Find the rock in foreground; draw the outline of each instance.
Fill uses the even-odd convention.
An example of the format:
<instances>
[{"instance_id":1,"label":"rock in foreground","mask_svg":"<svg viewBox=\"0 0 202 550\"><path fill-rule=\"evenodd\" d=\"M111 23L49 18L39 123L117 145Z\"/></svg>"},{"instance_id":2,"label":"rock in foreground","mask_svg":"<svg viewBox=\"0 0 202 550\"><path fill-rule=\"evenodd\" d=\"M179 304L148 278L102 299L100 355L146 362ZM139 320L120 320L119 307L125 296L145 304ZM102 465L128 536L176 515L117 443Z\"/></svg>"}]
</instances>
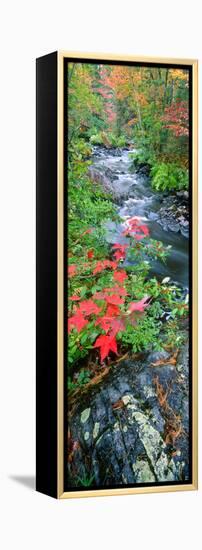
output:
<instances>
[{"instance_id":1,"label":"rock in foreground","mask_svg":"<svg viewBox=\"0 0 202 550\"><path fill-rule=\"evenodd\" d=\"M79 399L69 420L71 450L68 467L68 487L87 486L106 486L181 481L189 479L189 446L188 435L189 431L188 382L188 348L187 347L178 355L177 364L173 365L168 353L164 352L150 354L143 360L125 360L114 366L98 387L95 386Z\"/></svg>"}]
</instances>

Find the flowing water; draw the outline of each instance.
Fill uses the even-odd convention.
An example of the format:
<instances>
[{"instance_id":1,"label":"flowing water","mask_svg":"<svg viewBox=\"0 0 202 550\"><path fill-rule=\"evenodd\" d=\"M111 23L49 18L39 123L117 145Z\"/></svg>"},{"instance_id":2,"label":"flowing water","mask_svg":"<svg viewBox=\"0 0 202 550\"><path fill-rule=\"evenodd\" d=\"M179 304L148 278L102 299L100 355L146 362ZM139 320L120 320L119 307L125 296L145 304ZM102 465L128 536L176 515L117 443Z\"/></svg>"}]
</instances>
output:
<instances>
[{"instance_id":1,"label":"flowing water","mask_svg":"<svg viewBox=\"0 0 202 550\"><path fill-rule=\"evenodd\" d=\"M165 246L169 245L172 247L165 264L159 261L151 261L151 267L150 274L154 274L158 277L164 277L168 276L175 282L187 288L189 276L188 271L188 239L181 235L181 233L175 233L171 231L166 231L157 222L158 212L161 206L161 195L152 190L148 177L136 173L132 173L130 169L131 165L130 151L126 150L122 150L118 155L108 151L103 148L95 147L93 159L93 167L106 178L110 175L111 187L114 191L115 196L120 197L121 206L118 206L118 212L124 222L118 225L111 221L107 225L108 233L107 238L108 242L113 243L118 242L123 243L128 241L123 237L122 232L125 227L124 224L128 218L136 216L149 227L151 238L161 241Z\"/></svg>"}]
</instances>

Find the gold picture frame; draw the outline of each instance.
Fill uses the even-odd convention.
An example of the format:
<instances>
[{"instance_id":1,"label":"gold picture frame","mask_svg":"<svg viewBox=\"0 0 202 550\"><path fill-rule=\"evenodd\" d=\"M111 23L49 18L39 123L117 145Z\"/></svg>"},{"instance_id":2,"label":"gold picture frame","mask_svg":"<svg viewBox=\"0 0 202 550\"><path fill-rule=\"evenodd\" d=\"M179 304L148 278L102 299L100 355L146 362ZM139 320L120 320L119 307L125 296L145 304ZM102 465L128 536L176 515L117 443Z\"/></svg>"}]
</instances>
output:
<instances>
[{"instance_id":1,"label":"gold picture frame","mask_svg":"<svg viewBox=\"0 0 202 550\"><path fill-rule=\"evenodd\" d=\"M197 306L198 302L197 279L198 268L197 264L198 258L198 213L198 175L197 170L198 162L198 60L186 59L174 59L133 56L127 56L101 53L75 52L60 51L55 54L57 73L57 365L55 365L57 382L57 460L55 457L56 471L55 489L52 493L40 480L37 485L38 490L61 499L82 497L108 496L162 492L196 490L198 486L198 450L197 446L198 436L198 423L197 419L198 403L198 378L197 355L197 337L198 327ZM95 60L116 61L129 62L166 64L189 65L192 69L192 174L192 187L193 191L192 212L193 225L192 236L192 253L193 285L192 294L193 300L192 323L192 429L192 483L188 484L181 483L172 485L130 487L104 489L68 491L64 491L64 370L64 273L63 254L64 232L64 61L69 58ZM38 447L41 442L42 436L40 428ZM40 463L41 459L38 454L38 469L40 469ZM45 57L40 59L45 61Z\"/></svg>"}]
</instances>

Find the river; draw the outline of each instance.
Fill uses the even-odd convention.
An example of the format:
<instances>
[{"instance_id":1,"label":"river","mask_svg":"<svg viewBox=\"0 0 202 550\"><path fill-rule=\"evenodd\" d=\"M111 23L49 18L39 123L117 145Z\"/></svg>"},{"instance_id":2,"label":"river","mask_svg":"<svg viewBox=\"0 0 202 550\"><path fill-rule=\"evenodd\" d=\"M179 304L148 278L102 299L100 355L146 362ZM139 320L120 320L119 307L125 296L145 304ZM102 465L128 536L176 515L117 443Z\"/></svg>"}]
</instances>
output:
<instances>
[{"instance_id":1,"label":"river","mask_svg":"<svg viewBox=\"0 0 202 550\"><path fill-rule=\"evenodd\" d=\"M158 212L161 206L162 197L160 193L153 191L148 177L137 173L131 172L131 159L130 155L131 151L125 149L116 151L112 151L99 147L95 147L93 157L93 167L104 178L110 178L110 184L115 196L118 200L118 212L123 221L120 225L110 221L107 225L107 238L108 242L113 243L118 242L123 243L128 241L122 234L124 228L124 224L128 218L136 216L149 227L151 238L161 241L165 246L170 245L171 247L170 252L165 264L160 261L151 261L151 267L150 274L159 277L170 277L172 281L183 286L184 288L188 288L189 273L188 272L188 256L189 252L188 239L179 232L178 233L168 230L165 231L161 225L156 221L158 217Z\"/></svg>"}]
</instances>

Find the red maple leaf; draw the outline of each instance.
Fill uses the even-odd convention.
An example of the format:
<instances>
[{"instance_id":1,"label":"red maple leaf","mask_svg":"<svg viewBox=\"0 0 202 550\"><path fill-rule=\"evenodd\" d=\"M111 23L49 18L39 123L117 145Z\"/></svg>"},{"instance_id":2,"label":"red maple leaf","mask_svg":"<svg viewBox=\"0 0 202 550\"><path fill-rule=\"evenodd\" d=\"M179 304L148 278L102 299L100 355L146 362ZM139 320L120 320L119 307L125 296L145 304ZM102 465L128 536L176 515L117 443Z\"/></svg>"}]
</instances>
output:
<instances>
[{"instance_id":1,"label":"red maple leaf","mask_svg":"<svg viewBox=\"0 0 202 550\"><path fill-rule=\"evenodd\" d=\"M101 328L107 332L110 330L111 331L110 334L111 336L115 336L119 331L124 330L125 326L123 323L124 322L120 319L117 319L113 317L107 316L106 315L97 320L95 324L101 326Z\"/></svg>"},{"instance_id":2,"label":"red maple leaf","mask_svg":"<svg viewBox=\"0 0 202 550\"><path fill-rule=\"evenodd\" d=\"M120 296L124 296L128 295L128 294L125 288L123 287L121 287L117 285L118 286L116 286L109 288L105 288L104 291L108 293L118 294Z\"/></svg>"},{"instance_id":3,"label":"red maple leaf","mask_svg":"<svg viewBox=\"0 0 202 550\"><path fill-rule=\"evenodd\" d=\"M144 224L141 224L138 229L138 231L143 233L145 236L149 236L149 231L148 227Z\"/></svg>"},{"instance_id":4,"label":"red maple leaf","mask_svg":"<svg viewBox=\"0 0 202 550\"><path fill-rule=\"evenodd\" d=\"M115 271L113 275L114 279L118 282L123 283L124 280L128 278L125 270L121 270L123 271Z\"/></svg>"},{"instance_id":5,"label":"red maple leaf","mask_svg":"<svg viewBox=\"0 0 202 550\"><path fill-rule=\"evenodd\" d=\"M102 261L98 261L94 269L93 274L96 274L103 271L104 270L108 268L115 269L117 268L117 263L109 260L106 260Z\"/></svg>"},{"instance_id":6,"label":"red maple leaf","mask_svg":"<svg viewBox=\"0 0 202 550\"><path fill-rule=\"evenodd\" d=\"M76 275L77 267L75 264L71 264L73 265L68 266L68 274L69 278L74 277L72 276Z\"/></svg>"},{"instance_id":7,"label":"red maple leaf","mask_svg":"<svg viewBox=\"0 0 202 550\"><path fill-rule=\"evenodd\" d=\"M112 247L113 249L117 249L121 251L121 252L125 252L126 248L128 248L128 244L123 245L119 243L115 243Z\"/></svg>"},{"instance_id":8,"label":"red maple leaf","mask_svg":"<svg viewBox=\"0 0 202 550\"><path fill-rule=\"evenodd\" d=\"M122 245L119 243L115 243L112 248L116 250L115 254L114 252L114 257L115 257L117 261L121 259L125 259L126 253L126 247L127 249L128 245Z\"/></svg>"},{"instance_id":9,"label":"red maple leaf","mask_svg":"<svg viewBox=\"0 0 202 550\"><path fill-rule=\"evenodd\" d=\"M76 295L71 295L73 296L69 297L69 300L74 301L79 301L81 298L80 297Z\"/></svg>"},{"instance_id":10,"label":"red maple leaf","mask_svg":"<svg viewBox=\"0 0 202 550\"><path fill-rule=\"evenodd\" d=\"M143 312L145 308L149 306L148 299L149 297L147 296L143 298L140 301L136 302L130 303L128 310L131 313L135 311Z\"/></svg>"},{"instance_id":11,"label":"red maple leaf","mask_svg":"<svg viewBox=\"0 0 202 550\"><path fill-rule=\"evenodd\" d=\"M87 300L80 302L79 307L77 310L77 313L80 312L86 315L87 316L93 314L97 315L98 314L101 312L101 308L92 300L90 299L91 300Z\"/></svg>"},{"instance_id":12,"label":"red maple leaf","mask_svg":"<svg viewBox=\"0 0 202 550\"><path fill-rule=\"evenodd\" d=\"M117 268L117 262L111 261L110 262L110 266L109 267L114 270Z\"/></svg>"},{"instance_id":13,"label":"red maple leaf","mask_svg":"<svg viewBox=\"0 0 202 550\"><path fill-rule=\"evenodd\" d=\"M105 268L103 266L103 262L99 261L98 261L93 271L93 274L96 274L104 270Z\"/></svg>"},{"instance_id":14,"label":"red maple leaf","mask_svg":"<svg viewBox=\"0 0 202 550\"><path fill-rule=\"evenodd\" d=\"M100 353L101 361L102 361L108 356L110 351L112 351L117 354L117 344L114 336L110 335L102 335L98 337L93 347L96 348L96 347L100 348Z\"/></svg>"},{"instance_id":15,"label":"red maple leaf","mask_svg":"<svg viewBox=\"0 0 202 550\"><path fill-rule=\"evenodd\" d=\"M107 296L106 299L107 303L115 305L123 304L124 303L124 299L120 298L119 296L114 294L115 295Z\"/></svg>"},{"instance_id":16,"label":"red maple leaf","mask_svg":"<svg viewBox=\"0 0 202 550\"><path fill-rule=\"evenodd\" d=\"M94 256L94 251L93 250L89 250L87 253L87 255L88 259L92 259Z\"/></svg>"},{"instance_id":17,"label":"red maple leaf","mask_svg":"<svg viewBox=\"0 0 202 550\"><path fill-rule=\"evenodd\" d=\"M88 325L88 321L85 319L84 319L83 315L76 313L77 314L73 316L68 319L68 332L70 332L72 328L76 328L79 333L87 323Z\"/></svg>"},{"instance_id":18,"label":"red maple leaf","mask_svg":"<svg viewBox=\"0 0 202 550\"><path fill-rule=\"evenodd\" d=\"M149 236L149 231L148 227L144 224L141 224L139 218L135 217L128 219L127 222L128 227L122 234L125 236L132 236L137 240L139 240L148 236Z\"/></svg>"},{"instance_id":19,"label":"red maple leaf","mask_svg":"<svg viewBox=\"0 0 202 550\"><path fill-rule=\"evenodd\" d=\"M104 316L100 318L96 321L95 325L97 326L98 325L104 330L107 332L111 327L111 324L112 318L108 316Z\"/></svg>"},{"instance_id":20,"label":"red maple leaf","mask_svg":"<svg viewBox=\"0 0 202 550\"><path fill-rule=\"evenodd\" d=\"M126 253L125 255L125 251L121 252L123 251L117 250L114 254L115 259L118 261L122 259L122 260L125 259Z\"/></svg>"},{"instance_id":21,"label":"red maple leaf","mask_svg":"<svg viewBox=\"0 0 202 550\"><path fill-rule=\"evenodd\" d=\"M117 319L113 318L111 324L111 335L115 336L118 332L123 331L125 328L125 326L122 320L121 319Z\"/></svg>"},{"instance_id":22,"label":"red maple leaf","mask_svg":"<svg viewBox=\"0 0 202 550\"><path fill-rule=\"evenodd\" d=\"M111 304L109 304L106 311L106 316L113 317L111 316L116 316L120 315L120 311L117 305Z\"/></svg>"},{"instance_id":23,"label":"red maple leaf","mask_svg":"<svg viewBox=\"0 0 202 550\"><path fill-rule=\"evenodd\" d=\"M104 292L96 292L93 296L93 298L97 300L101 300L105 299L106 295Z\"/></svg>"}]
</instances>

